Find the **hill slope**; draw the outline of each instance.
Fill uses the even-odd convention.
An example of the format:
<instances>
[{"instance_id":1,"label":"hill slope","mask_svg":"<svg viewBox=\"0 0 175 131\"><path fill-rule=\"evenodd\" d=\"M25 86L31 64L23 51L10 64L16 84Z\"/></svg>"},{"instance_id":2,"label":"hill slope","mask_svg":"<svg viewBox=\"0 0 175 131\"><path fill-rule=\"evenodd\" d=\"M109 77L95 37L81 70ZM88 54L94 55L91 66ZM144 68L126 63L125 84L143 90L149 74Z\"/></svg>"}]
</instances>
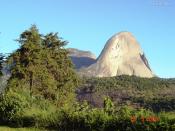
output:
<instances>
[{"instance_id":1,"label":"hill slope","mask_svg":"<svg viewBox=\"0 0 175 131\"><path fill-rule=\"evenodd\" d=\"M145 107L156 111L167 110L174 110L175 108L175 79L165 79L153 77L154 78L139 78L141 77L123 75L123 76L110 77L100 78L90 78L84 79L84 83L79 88L77 91L77 97L79 101L87 100L92 105L98 107L102 107L103 103L104 97L108 96L112 98L112 99L117 105L118 106L125 105L129 105L135 107Z\"/></svg>"}]
</instances>

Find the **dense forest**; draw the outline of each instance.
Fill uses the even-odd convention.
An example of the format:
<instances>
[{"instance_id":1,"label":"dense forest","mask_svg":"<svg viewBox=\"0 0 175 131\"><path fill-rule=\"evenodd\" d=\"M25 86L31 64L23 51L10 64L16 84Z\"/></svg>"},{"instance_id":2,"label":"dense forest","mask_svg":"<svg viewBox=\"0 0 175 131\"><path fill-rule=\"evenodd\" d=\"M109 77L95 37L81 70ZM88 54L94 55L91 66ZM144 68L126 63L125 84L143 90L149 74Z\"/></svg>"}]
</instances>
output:
<instances>
[{"instance_id":1,"label":"dense forest","mask_svg":"<svg viewBox=\"0 0 175 131\"><path fill-rule=\"evenodd\" d=\"M152 78L141 78L134 76L119 76L107 78L89 78L81 77L76 73L75 68L68 55L69 52L65 49L65 45L69 43L60 38L57 33L49 33L45 35L39 33L39 31L35 25L30 28L22 32L16 41L19 43L19 48L4 59L4 54L0 54L0 119L1 126L13 127L17 129L52 130L69 131L73 130L82 131L133 131L138 131L142 130L149 131L175 131L175 79L164 79L156 77Z\"/></svg>"},{"instance_id":2,"label":"dense forest","mask_svg":"<svg viewBox=\"0 0 175 131\"><path fill-rule=\"evenodd\" d=\"M127 105L136 108L145 108L150 109L156 112L165 111L170 111L175 109L175 79L164 79L156 77L152 78L139 78L141 77L123 75L123 76L110 77L102 78L84 78L83 84L76 90L78 100L80 101L84 101L84 100L88 101L91 105L97 107L101 107L103 106L103 102L104 96L109 96L117 106Z\"/></svg>"}]
</instances>

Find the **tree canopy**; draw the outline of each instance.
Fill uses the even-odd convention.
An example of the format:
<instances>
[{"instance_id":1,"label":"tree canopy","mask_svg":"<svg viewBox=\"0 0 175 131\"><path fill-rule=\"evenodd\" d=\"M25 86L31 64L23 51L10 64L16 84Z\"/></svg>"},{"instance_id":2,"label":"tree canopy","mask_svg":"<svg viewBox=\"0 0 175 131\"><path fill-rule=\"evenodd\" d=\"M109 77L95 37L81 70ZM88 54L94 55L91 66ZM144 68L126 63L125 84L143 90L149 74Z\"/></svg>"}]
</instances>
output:
<instances>
[{"instance_id":1,"label":"tree canopy","mask_svg":"<svg viewBox=\"0 0 175 131\"><path fill-rule=\"evenodd\" d=\"M68 52L64 47L67 43L67 42L58 37L58 33L50 33L46 35L41 35L34 24L30 29L25 31L21 34L19 39L17 40L20 44L20 48L10 55L8 59L10 65L12 65L11 70L11 75L10 79L8 83L8 88L18 89L25 88L29 90L31 95L36 96L42 97L46 99L58 100L61 99L61 96L67 97L69 93L74 91L74 87L76 87L78 83L78 79L76 74L73 68L73 64L68 56Z\"/></svg>"}]
</instances>

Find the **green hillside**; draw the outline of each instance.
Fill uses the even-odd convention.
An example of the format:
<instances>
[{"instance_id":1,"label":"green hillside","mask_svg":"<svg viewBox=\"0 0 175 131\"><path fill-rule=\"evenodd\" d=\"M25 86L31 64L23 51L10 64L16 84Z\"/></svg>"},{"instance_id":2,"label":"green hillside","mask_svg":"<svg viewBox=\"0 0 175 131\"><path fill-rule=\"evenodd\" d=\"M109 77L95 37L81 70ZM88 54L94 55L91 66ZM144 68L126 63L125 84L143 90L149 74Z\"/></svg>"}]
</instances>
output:
<instances>
[{"instance_id":1,"label":"green hillside","mask_svg":"<svg viewBox=\"0 0 175 131\"><path fill-rule=\"evenodd\" d=\"M77 91L78 96L76 97L81 101L86 100L90 102L93 105L97 107L102 107L103 105L103 100L105 96L109 96L115 103L115 104L119 106L124 105L128 105L132 106L136 108L143 107L150 109L156 112L165 110L166 111L170 111L175 109L175 79L165 79L154 77L156 78L142 78L134 76L128 76L125 75L121 76L105 78L84 78L83 84L81 86Z\"/></svg>"}]
</instances>

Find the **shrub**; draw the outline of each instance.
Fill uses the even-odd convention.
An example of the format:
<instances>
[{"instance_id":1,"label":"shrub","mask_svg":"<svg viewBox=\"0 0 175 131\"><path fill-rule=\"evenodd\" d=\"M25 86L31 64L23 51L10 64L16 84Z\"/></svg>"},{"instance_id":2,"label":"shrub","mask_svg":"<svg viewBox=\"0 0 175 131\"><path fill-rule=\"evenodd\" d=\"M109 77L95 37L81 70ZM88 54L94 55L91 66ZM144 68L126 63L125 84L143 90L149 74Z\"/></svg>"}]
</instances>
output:
<instances>
[{"instance_id":1,"label":"shrub","mask_svg":"<svg viewBox=\"0 0 175 131\"><path fill-rule=\"evenodd\" d=\"M10 90L7 94L1 96L0 105L0 116L1 121L6 122L14 121L18 121L19 120L19 116L21 116L23 114L25 106L26 108L28 104L25 97L16 92L14 92Z\"/></svg>"},{"instance_id":2,"label":"shrub","mask_svg":"<svg viewBox=\"0 0 175 131\"><path fill-rule=\"evenodd\" d=\"M109 97L106 97L104 100L104 111L109 114L113 114L115 109L115 107L112 101Z\"/></svg>"}]
</instances>

